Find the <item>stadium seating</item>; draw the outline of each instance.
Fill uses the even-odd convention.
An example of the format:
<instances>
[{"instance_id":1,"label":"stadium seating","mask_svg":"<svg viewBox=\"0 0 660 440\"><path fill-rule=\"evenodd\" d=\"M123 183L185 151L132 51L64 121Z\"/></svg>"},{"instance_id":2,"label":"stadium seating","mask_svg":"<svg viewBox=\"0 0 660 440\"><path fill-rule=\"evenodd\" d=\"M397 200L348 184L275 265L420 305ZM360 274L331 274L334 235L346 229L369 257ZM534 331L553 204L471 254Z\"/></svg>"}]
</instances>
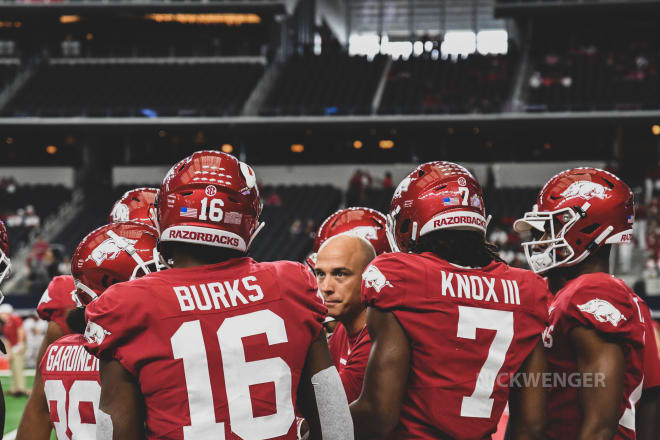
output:
<instances>
[{"instance_id":1,"label":"stadium seating","mask_svg":"<svg viewBox=\"0 0 660 440\"><path fill-rule=\"evenodd\" d=\"M52 64L41 69L12 100L5 109L5 115L14 116L148 116L235 115L239 113L250 92L264 71L262 64L190 63L186 64L158 63L112 63L86 64Z\"/></svg>"},{"instance_id":2,"label":"stadium seating","mask_svg":"<svg viewBox=\"0 0 660 440\"><path fill-rule=\"evenodd\" d=\"M72 191L61 185L48 185L39 184L35 185L16 185L14 192L10 192L4 189L0 190L0 207L2 207L2 211L0 211L0 217L6 220L8 216L12 215L30 205L34 207L35 212L42 222L49 216L57 211L62 204L70 200L72 196ZM8 225L9 234L11 238L12 247L16 249L22 245L28 237L31 228L23 225L14 226Z\"/></svg>"},{"instance_id":3,"label":"stadium seating","mask_svg":"<svg viewBox=\"0 0 660 440\"><path fill-rule=\"evenodd\" d=\"M371 62L365 57L351 57L343 53L316 55L310 54L295 56L290 59L284 69L277 84L273 88L261 112L264 115L300 115L367 114L371 113L371 103L385 64L385 56L377 56Z\"/></svg>"},{"instance_id":4,"label":"stadium seating","mask_svg":"<svg viewBox=\"0 0 660 440\"><path fill-rule=\"evenodd\" d=\"M532 47L533 58L528 79L529 92L527 109L531 111L571 111L654 109L660 108L660 78L657 71L660 60L660 48L657 29L650 30L640 23L638 29L613 28L606 31L597 29L575 30L567 36L544 38L542 31Z\"/></svg>"},{"instance_id":5,"label":"stadium seating","mask_svg":"<svg viewBox=\"0 0 660 440\"><path fill-rule=\"evenodd\" d=\"M296 261L302 261L312 249L313 235L320 224L325 218L338 209L341 198L341 192L336 188L325 185L294 185L286 186L266 187L264 193L274 190L280 197L282 201L282 206L265 206L262 217L266 224L263 234L256 239L249 254L259 261L271 261L285 259ZM303 224L300 233L293 233L290 226L298 219ZM311 234L306 231L306 223L313 224Z\"/></svg>"},{"instance_id":6,"label":"stadium seating","mask_svg":"<svg viewBox=\"0 0 660 440\"><path fill-rule=\"evenodd\" d=\"M6 87L14 77L19 69L19 66L15 64L0 64L0 91Z\"/></svg>"},{"instance_id":7,"label":"stadium seating","mask_svg":"<svg viewBox=\"0 0 660 440\"><path fill-rule=\"evenodd\" d=\"M379 112L383 114L469 113L487 113L500 111L509 94L514 66L515 57L511 52L507 55L494 56L474 55L456 60L446 59L433 59L428 56L422 57L412 57L407 60L400 59L394 62L389 73L385 91Z\"/></svg>"}]
</instances>

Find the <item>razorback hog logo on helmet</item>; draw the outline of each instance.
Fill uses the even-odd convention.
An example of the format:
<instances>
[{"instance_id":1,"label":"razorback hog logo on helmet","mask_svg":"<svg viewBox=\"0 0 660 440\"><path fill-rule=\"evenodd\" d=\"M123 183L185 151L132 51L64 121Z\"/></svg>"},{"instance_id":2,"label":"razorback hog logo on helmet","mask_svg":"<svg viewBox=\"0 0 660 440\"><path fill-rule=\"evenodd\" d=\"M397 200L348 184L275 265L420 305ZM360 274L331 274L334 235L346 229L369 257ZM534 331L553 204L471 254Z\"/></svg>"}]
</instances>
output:
<instances>
[{"instance_id":1,"label":"razorback hog logo on helmet","mask_svg":"<svg viewBox=\"0 0 660 440\"><path fill-rule=\"evenodd\" d=\"M409 176L402 180L396 189L394 195L393 193L393 198L395 198L402 195L402 193L407 191L409 187L413 180L413 178Z\"/></svg>"},{"instance_id":2,"label":"razorback hog logo on helmet","mask_svg":"<svg viewBox=\"0 0 660 440\"><path fill-rule=\"evenodd\" d=\"M92 251L90 255L85 261L92 260L96 263L98 268L105 260L113 260L123 251L117 244L112 237L105 240ZM125 238L123 239L132 246L138 241Z\"/></svg>"},{"instance_id":3,"label":"razorback hog logo on helmet","mask_svg":"<svg viewBox=\"0 0 660 440\"><path fill-rule=\"evenodd\" d=\"M362 278L365 283L366 287L375 289L379 293L385 287L393 287L393 286L376 266L370 265L365 271L362 276Z\"/></svg>"},{"instance_id":4,"label":"razorback hog logo on helmet","mask_svg":"<svg viewBox=\"0 0 660 440\"><path fill-rule=\"evenodd\" d=\"M607 194L606 194L609 189L600 184L589 181L576 181L569 186L565 191L561 193L561 196L565 198L570 198L579 197L588 200L593 198L597 198L602 200L606 198Z\"/></svg>"},{"instance_id":5,"label":"razorback hog logo on helmet","mask_svg":"<svg viewBox=\"0 0 660 440\"><path fill-rule=\"evenodd\" d=\"M129 221L130 211L127 205L123 203L118 203L114 206L110 215L114 222L122 222Z\"/></svg>"},{"instance_id":6,"label":"razorback hog logo on helmet","mask_svg":"<svg viewBox=\"0 0 660 440\"><path fill-rule=\"evenodd\" d=\"M89 343L101 344L107 335L111 335L111 333L99 325L91 321L90 320L87 324L84 334L84 336Z\"/></svg>"},{"instance_id":7,"label":"razorback hog logo on helmet","mask_svg":"<svg viewBox=\"0 0 660 440\"><path fill-rule=\"evenodd\" d=\"M359 226L350 230L345 233L347 235L356 236L362 238L366 240L374 240L378 239L377 231L377 227L367 226Z\"/></svg>"},{"instance_id":8,"label":"razorback hog logo on helmet","mask_svg":"<svg viewBox=\"0 0 660 440\"><path fill-rule=\"evenodd\" d=\"M597 298L591 300L584 304L578 306L579 310L594 315L599 322L608 322L617 327L621 320L625 321L626 319L620 311L608 301Z\"/></svg>"}]
</instances>

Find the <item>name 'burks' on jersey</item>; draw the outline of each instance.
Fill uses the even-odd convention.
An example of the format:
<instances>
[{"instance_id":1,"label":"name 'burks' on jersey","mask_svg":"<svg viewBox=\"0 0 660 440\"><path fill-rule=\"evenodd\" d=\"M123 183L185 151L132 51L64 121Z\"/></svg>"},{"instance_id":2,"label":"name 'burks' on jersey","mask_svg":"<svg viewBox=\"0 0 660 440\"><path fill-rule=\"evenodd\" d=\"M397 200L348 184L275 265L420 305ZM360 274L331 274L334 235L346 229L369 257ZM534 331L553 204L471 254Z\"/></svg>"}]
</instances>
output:
<instances>
[{"instance_id":1,"label":"name 'burks' on jersey","mask_svg":"<svg viewBox=\"0 0 660 440\"><path fill-rule=\"evenodd\" d=\"M248 276L239 279L235 279L231 281L213 282L195 285L181 286L175 286L172 288L177 298L182 312L198 310L203 311L214 309L219 310L260 301L265 298L262 288L257 284L250 284L258 281L255 276ZM245 295L241 292L241 288L250 293Z\"/></svg>"}]
</instances>

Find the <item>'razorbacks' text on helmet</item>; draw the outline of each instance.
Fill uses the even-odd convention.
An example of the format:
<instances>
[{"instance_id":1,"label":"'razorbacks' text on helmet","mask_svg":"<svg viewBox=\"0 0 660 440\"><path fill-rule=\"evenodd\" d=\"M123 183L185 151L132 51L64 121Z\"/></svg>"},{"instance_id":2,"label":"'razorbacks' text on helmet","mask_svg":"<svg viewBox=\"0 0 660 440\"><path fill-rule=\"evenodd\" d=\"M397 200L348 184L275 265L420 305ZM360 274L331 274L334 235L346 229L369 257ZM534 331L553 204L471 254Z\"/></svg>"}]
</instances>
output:
<instances>
[{"instance_id":1,"label":"'razorbacks' text on helmet","mask_svg":"<svg viewBox=\"0 0 660 440\"><path fill-rule=\"evenodd\" d=\"M369 208L359 207L352 207L337 211L326 219L319 228L315 236L311 261L314 262L316 254L325 241L334 236L342 234L352 235L360 237L370 242L374 249L377 255L387 252L392 252L386 234L387 221L385 215L378 211Z\"/></svg>"},{"instance_id":2,"label":"'razorbacks' text on helmet","mask_svg":"<svg viewBox=\"0 0 660 440\"><path fill-rule=\"evenodd\" d=\"M3 281L3 280L9 276L11 269L11 262L9 258L10 254L9 240L7 232L4 224L0 219L0 285ZM0 290L0 304L4 298L4 296Z\"/></svg>"},{"instance_id":3,"label":"'razorbacks' text on helmet","mask_svg":"<svg viewBox=\"0 0 660 440\"><path fill-rule=\"evenodd\" d=\"M101 227L91 232L81 241L73 255L71 268L76 287L76 296L81 304L88 304L110 286L116 283L128 281L161 269L157 250L158 234L155 228L142 223L129 221L109 224Z\"/></svg>"},{"instance_id":4,"label":"'razorbacks' text on helmet","mask_svg":"<svg viewBox=\"0 0 660 440\"><path fill-rule=\"evenodd\" d=\"M634 220L634 196L629 187L616 176L606 171L595 168L575 168L561 172L549 180L541 190L532 211L525 213L523 218L516 221L514 225L515 230L519 232L532 230L540 238L523 243L527 260L534 273L541 273L559 266L570 266L578 263L605 244L631 243L632 237L632 227Z\"/></svg>"},{"instance_id":5,"label":"'razorbacks' text on helmet","mask_svg":"<svg viewBox=\"0 0 660 440\"><path fill-rule=\"evenodd\" d=\"M387 237L393 250L407 252L414 250L414 244L421 236L440 229L460 229L475 230L485 234L488 222L485 216L485 208L480 184L466 168L451 162L437 161L420 165L401 181L394 193L388 217Z\"/></svg>"},{"instance_id":6,"label":"'razorbacks' text on helmet","mask_svg":"<svg viewBox=\"0 0 660 440\"><path fill-rule=\"evenodd\" d=\"M156 227L154 203L158 190L157 188L137 188L128 191L114 204L109 216L108 223L130 221L135 221Z\"/></svg>"},{"instance_id":7,"label":"'razorbacks' text on helmet","mask_svg":"<svg viewBox=\"0 0 660 440\"><path fill-rule=\"evenodd\" d=\"M166 176L159 191L156 201L161 242L181 242L227 248L245 252L263 224L258 222L262 208L255 174L251 167L232 156L218 151L199 151L184 159L172 167Z\"/></svg>"}]
</instances>

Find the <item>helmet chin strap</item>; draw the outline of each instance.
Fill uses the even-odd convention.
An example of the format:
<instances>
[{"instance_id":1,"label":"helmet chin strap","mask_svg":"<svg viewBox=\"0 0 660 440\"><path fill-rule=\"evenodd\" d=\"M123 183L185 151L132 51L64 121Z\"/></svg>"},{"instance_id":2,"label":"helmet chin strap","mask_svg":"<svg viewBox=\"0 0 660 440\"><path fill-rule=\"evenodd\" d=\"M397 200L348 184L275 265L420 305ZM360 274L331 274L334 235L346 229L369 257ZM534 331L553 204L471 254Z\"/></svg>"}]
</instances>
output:
<instances>
[{"instance_id":1,"label":"helmet chin strap","mask_svg":"<svg viewBox=\"0 0 660 440\"><path fill-rule=\"evenodd\" d=\"M151 216L152 222L153 222L155 227L158 232L158 233L160 237L160 226L158 220L157 212L156 207L152 206L149 208L149 212Z\"/></svg>"},{"instance_id":2,"label":"helmet chin strap","mask_svg":"<svg viewBox=\"0 0 660 440\"><path fill-rule=\"evenodd\" d=\"M609 236L614 229L614 227L610 225L592 242L582 254L568 264L567 265L571 266L580 263L590 255L591 255L593 251L597 249L602 242Z\"/></svg>"},{"instance_id":3,"label":"helmet chin strap","mask_svg":"<svg viewBox=\"0 0 660 440\"><path fill-rule=\"evenodd\" d=\"M75 280L75 286L77 289L82 291L89 295L92 301L99 297L98 296L98 295L91 289L83 283L77 280ZM79 299L78 300L77 295L73 295L76 297L76 302L80 308L83 306Z\"/></svg>"},{"instance_id":4,"label":"helmet chin strap","mask_svg":"<svg viewBox=\"0 0 660 440\"><path fill-rule=\"evenodd\" d=\"M250 237L250 238L246 247L246 251L249 249L253 241L259 233L263 228L265 226L265 222L260 222L260 223Z\"/></svg>"},{"instance_id":5,"label":"helmet chin strap","mask_svg":"<svg viewBox=\"0 0 660 440\"><path fill-rule=\"evenodd\" d=\"M391 250L394 252L400 252L400 249L397 243L395 234L396 228L396 222L395 217L400 211L402 207L398 206L396 208L386 215L386 237L390 246Z\"/></svg>"}]
</instances>

